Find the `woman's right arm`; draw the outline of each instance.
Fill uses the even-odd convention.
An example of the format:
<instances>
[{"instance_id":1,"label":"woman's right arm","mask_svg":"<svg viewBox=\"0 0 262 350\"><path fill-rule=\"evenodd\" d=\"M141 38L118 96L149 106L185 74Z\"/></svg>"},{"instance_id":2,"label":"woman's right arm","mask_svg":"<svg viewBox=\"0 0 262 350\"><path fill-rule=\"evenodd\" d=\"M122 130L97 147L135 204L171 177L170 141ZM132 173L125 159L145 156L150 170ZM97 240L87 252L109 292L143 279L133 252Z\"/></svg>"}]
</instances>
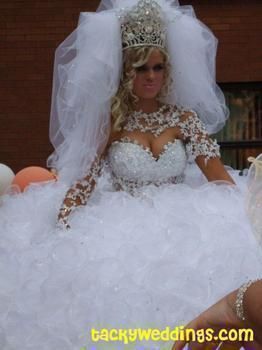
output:
<instances>
[{"instance_id":1,"label":"woman's right arm","mask_svg":"<svg viewBox=\"0 0 262 350\"><path fill-rule=\"evenodd\" d=\"M113 138L113 133L111 133L107 144L101 154L102 155L97 156L90 168L86 176L81 180L76 181L72 187L68 190L59 211L57 222L57 226L61 228L70 228L68 221L69 215L73 212L76 207L86 205L86 204L94 189L98 178L100 175L102 168L104 164L104 160Z\"/></svg>"},{"instance_id":2,"label":"woman's right arm","mask_svg":"<svg viewBox=\"0 0 262 350\"><path fill-rule=\"evenodd\" d=\"M73 212L76 207L86 205L88 199L92 193L97 181L97 179L100 175L103 164L104 157L99 155L95 160L91 166L89 171L85 177L81 180L76 181L74 184L67 192L61 207L60 208L57 221L57 226L60 228L70 228L68 221L69 215Z\"/></svg>"},{"instance_id":3,"label":"woman's right arm","mask_svg":"<svg viewBox=\"0 0 262 350\"><path fill-rule=\"evenodd\" d=\"M94 189L98 178L99 177L104 164L104 161L111 143L116 139L120 137L119 132L115 131L114 132L110 126L110 135L107 143L100 155L96 157L89 170L86 176L81 180L76 181L72 187L68 190L59 212L57 222L57 226L61 228L70 228L68 221L69 215L73 212L76 207L86 205L86 204Z\"/></svg>"}]
</instances>

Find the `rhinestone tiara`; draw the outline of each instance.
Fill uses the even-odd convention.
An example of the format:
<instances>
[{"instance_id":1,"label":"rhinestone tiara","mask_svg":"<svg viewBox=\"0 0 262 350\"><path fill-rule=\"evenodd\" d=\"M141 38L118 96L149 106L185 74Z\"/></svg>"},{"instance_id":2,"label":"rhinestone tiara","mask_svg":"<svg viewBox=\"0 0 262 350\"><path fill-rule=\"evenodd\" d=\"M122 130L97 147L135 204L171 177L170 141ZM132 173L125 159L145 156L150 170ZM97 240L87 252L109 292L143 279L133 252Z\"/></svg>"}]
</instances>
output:
<instances>
[{"instance_id":1,"label":"rhinestone tiara","mask_svg":"<svg viewBox=\"0 0 262 350\"><path fill-rule=\"evenodd\" d=\"M133 47L146 46L153 46L158 47L164 49L166 48L166 28L162 10L158 3L153 0L139 0L137 4L133 7L127 11L123 9L119 16L121 22L122 42L122 46L123 50Z\"/></svg>"}]
</instances>

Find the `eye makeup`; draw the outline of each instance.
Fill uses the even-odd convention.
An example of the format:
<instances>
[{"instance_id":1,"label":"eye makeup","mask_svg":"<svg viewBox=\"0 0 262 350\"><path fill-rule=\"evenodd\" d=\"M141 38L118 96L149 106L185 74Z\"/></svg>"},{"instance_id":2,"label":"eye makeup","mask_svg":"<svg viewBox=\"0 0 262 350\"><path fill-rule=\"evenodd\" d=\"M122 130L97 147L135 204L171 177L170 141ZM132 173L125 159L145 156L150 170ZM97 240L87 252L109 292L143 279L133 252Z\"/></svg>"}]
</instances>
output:
<instances>
[{"instance_id":1,"label":"eye makeup","mask_svg":"<svg viewBox=\"0 0 262 350\"><path fill-rule=\"evenodd\" d=\"M147 64L137 67L136 66L136 71L139 72L143 73L146 72L150 71L151 69L155 72L159 72L165 69L165 65L162 63L160 63L155 65L151 68L146 65Z\"/></svg>"}]
</instances>

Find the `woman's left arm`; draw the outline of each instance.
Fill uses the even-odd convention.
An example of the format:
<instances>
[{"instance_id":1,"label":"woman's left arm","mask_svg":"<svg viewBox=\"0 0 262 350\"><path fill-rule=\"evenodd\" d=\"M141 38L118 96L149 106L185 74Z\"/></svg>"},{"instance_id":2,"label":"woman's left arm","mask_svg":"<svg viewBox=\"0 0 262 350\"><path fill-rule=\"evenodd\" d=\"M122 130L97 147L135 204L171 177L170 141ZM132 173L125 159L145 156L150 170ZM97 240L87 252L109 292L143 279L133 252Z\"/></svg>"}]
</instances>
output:
<instances>
[{"instance_id":1,"label":"woman's left arm","mask_svg":"<svg viewBox=\"0 0 262 350\"><path fill-rule=\"evenodd\" d=\"M232 178L227 171L224 166L219 157L210 158L207 162L205 156L197 156L195 160L198 166L206 177L208 181L212 181L221 180L229 182L233 184L235 184Z\"/></svg>"},{"instance_id":2,"label":"woman's left arm","mask_svg":"<svg viewBox=\"0 0 262 350\"><path fill-rule=\"evenodd\" d=\"M190 110L191 111L183 111L180 120L178 124L180 131L180 135L181 139L185 142L188 155L196 161L196 163L209 181L215 181L219 180L226 181L232 184L234 184L233 180L226 170L223 164L220 159L219 145L217 144L216 140L212 140L209 136L203 124L194 111Z\"/></svg>"}]
</instances>

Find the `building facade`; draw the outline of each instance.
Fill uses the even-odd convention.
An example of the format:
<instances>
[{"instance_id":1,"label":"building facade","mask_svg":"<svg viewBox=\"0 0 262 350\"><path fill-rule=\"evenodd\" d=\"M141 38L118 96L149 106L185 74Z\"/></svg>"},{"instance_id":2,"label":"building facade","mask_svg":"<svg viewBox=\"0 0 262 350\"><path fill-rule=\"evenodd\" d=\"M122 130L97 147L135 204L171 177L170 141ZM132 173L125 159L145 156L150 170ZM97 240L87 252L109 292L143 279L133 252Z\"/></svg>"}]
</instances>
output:
<instances>
[{"instance_id":1,"label":"building facade","mask_svg":"<svg viewBox=\"0 0 262 350\"><path fill-rule=\"evenodd\" d=\"M0 115L1 127L0 150L0 162L9 166L16 172L27 166L34 165L45 166L47 157L53 151L48 136L51 99L53 64L55 49L75 28L78 20L79 12L94 11L100 2L96 0L63 0L41 1L37 0L17 1L5 1L0 2L0 94L1 104ZM226 161L240 167L246 167L245 158L247 154L255 155L262 152L261 129L261 112L262 50L261 40L262 36L262 1L254 0L188 0L184 0L179 3L185 5L193 5L199 19L209 26L219 40L217 62L217 80L225 93L231 111L232 119L225 129L218 137L221 143ZM241 161L234 158L241 158Z\"/></svg>"}]
</instances>

